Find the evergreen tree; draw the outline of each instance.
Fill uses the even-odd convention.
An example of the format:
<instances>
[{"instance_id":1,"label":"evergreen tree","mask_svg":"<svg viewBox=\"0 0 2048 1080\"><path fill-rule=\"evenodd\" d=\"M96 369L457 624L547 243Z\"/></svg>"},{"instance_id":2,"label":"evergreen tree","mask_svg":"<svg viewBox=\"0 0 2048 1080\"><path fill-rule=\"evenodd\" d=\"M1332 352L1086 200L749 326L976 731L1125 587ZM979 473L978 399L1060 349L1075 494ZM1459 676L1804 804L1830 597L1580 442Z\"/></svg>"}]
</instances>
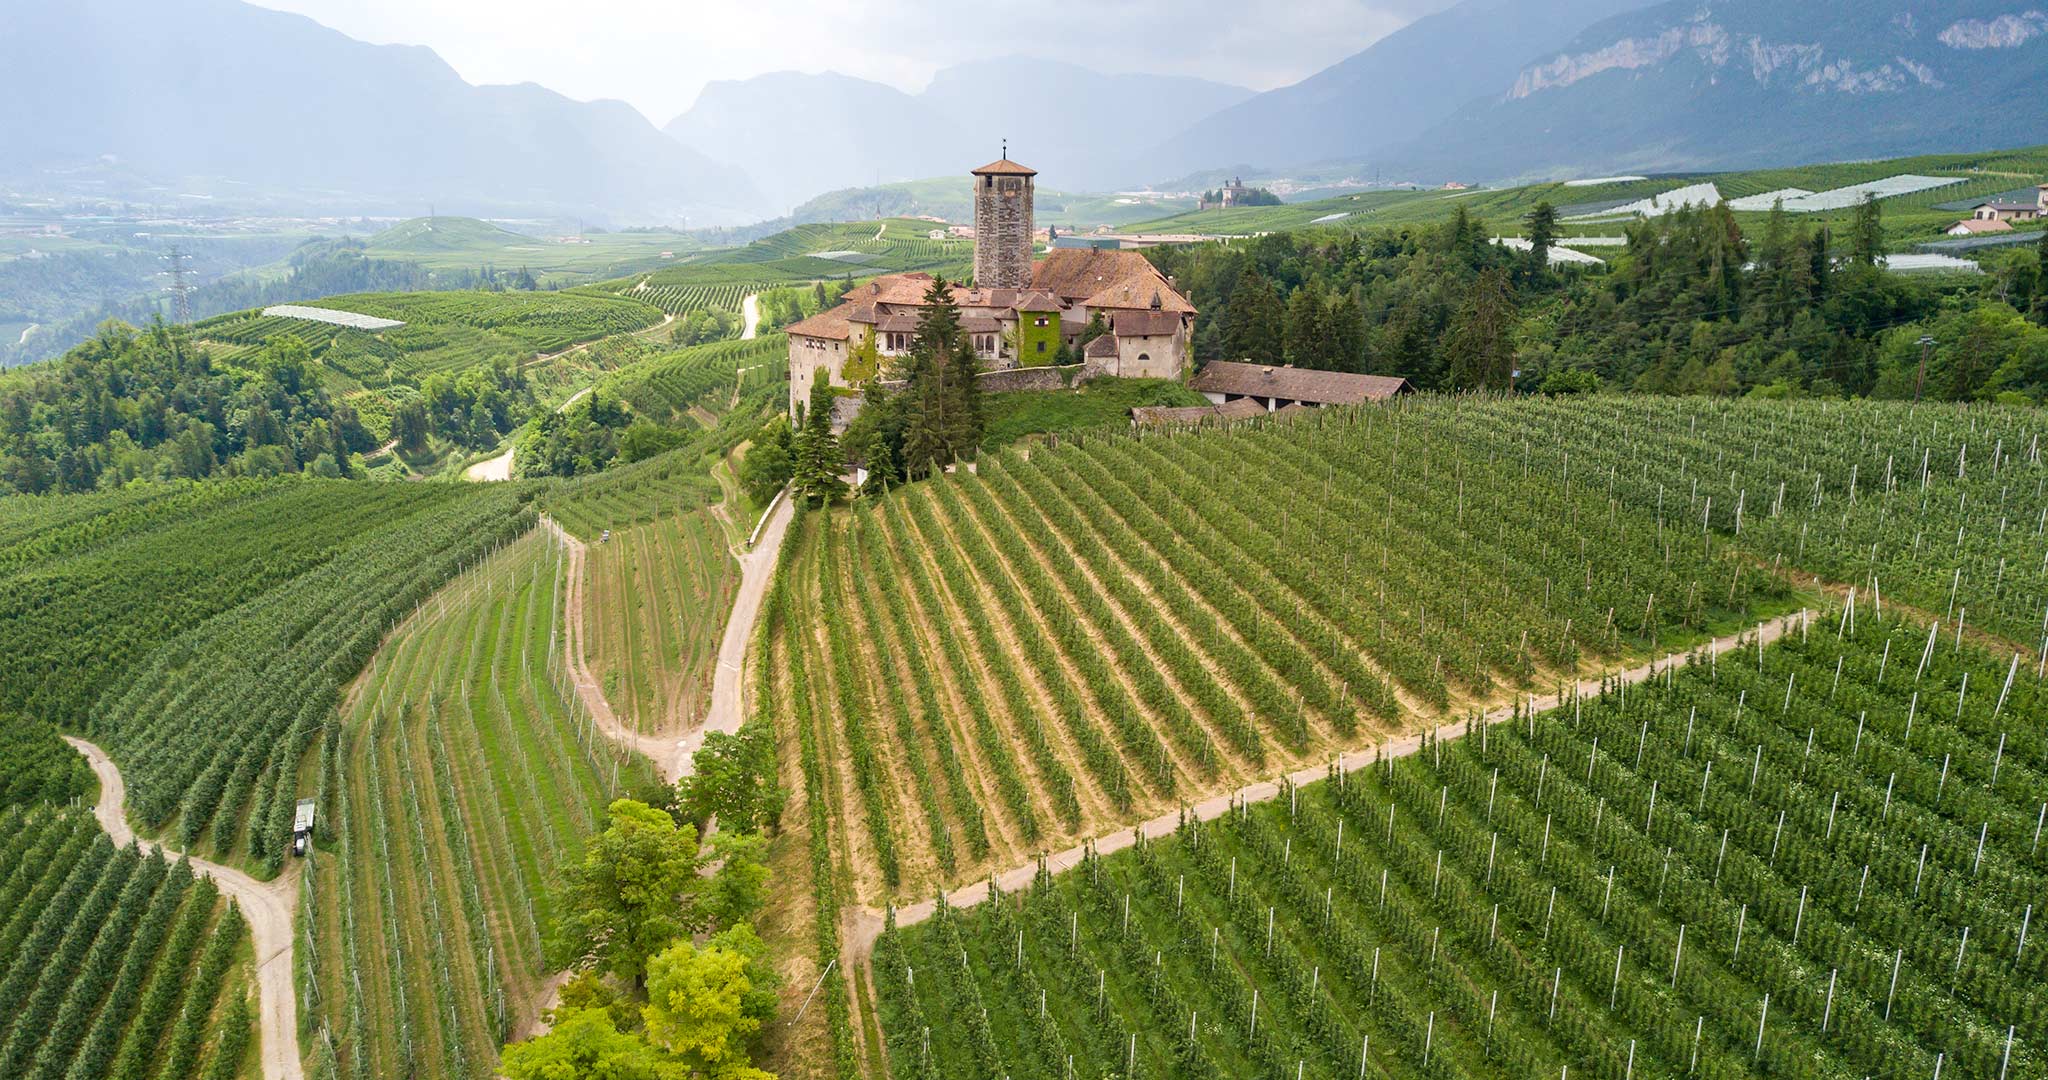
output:
<instances>
[{"instance_id":1,"label":"evergreen tree","mask_svg":"<svg viewBox=\"0 0 2048 1080\"><path fill-rule=\"evenodd\" d=\"M1284 328L1284 353L1286 364L1304 368L1323 368L1327 347L1325 329L1325 307L1321 287L1312 281L1295 290L1288 303Z\"/></svg>"},{"instance_id":2,"label":"evergreen tree","mask_svg":"<svg viewBox=\"0 0 2048 1080\"><path fill-rule=\"evenodd\" d=\"M1329 308L1326 327L1328 345L1327 366L1334 370L1357 373L1365 370L1365 349L1366 327L1364 313L1355 289L1339 295Z\"/></svg>"},{"instance_id":3,"label":"evergreen tree","mask_svg":"<svg viewBox=\"0 0 2048 1080\"><path fill-rule=\"evenodd\" d=\"M1531 275L1539 277L1548 271L1549 254L1558 237L1558 215L1553 205L1546 200L1539 203L1525 219L1525 225L1532 248Z\"/></svg>"},{"instance_id":4,"label":"evergreen tree","mask_svg":"<svg viewBox=\"0 0 2048 1080\"><path fill-rule=\"evenodd\" d=\"M950 288L943 279L936 279L926 294L916 341L907 362L910 384L905 393L901 463L906 475L915 479L943 469L979 444L983 423L977 378L979 367L970 338L961 331L958 311Z\"/></svg>"},{"instance_id":5,"label":"evergreen tree","mask_svg":"<svg viewBox=\"0 0 2048 1080\"><path fill-rule=\"evenodd\" d=\"M818 379L813 384L802 428L795 438L795 457L792 481L797 495L814 507L820 507L839 497L845 490L842 475L845 465L838 441L832 430L833 396L829 374L821 370Z\"/></svg>"},{"instance_id":6,"label":"evergreen tree","mask_svg":"<svg viewBox=\"0 0 2048 1080\"><path fill-rule=\"evenodd\" d=\"M1270 363L1283 355L1283 327L1285 308L1270 282L1255 270L1251 270L1239 280L1224 313L1223 339L1225 359L1264 363Z\"/></svg>"},{"instance_id":7,"label":"evergreen tree","mask_svg":"<svg viewBox=\"0 0 2048 1080\"><path fill-rule=\"evenodd\" d=\"M1512 335L1517 317L1515 302L1507 275L1497 268L1482 272L1454 321L1445 344L1453 387L1461 389L1509 389L1512 379L1514 352Z\"/></svg>"},{"instance_id":8,"label":"evergreen tree","mask_svg":"<svg viewBox=\"0 0 2048 1080\"><path fill-rule=\"evenodd\" d=\"M1850 261L1858 266L1875 267L1883 258L1885 245L1881 204L1875 195L1871 193L1857 206L1851 224Z\"/></svg>"}]
</instances>

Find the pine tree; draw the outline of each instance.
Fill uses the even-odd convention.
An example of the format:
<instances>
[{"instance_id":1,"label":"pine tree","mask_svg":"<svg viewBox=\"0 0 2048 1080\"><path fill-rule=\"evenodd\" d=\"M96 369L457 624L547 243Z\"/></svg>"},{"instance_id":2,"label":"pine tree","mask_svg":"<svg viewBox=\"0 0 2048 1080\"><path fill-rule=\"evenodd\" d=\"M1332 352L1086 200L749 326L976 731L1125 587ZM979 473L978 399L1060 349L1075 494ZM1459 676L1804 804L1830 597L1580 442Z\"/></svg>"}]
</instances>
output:
<instances>
[{"instance_id":1,"label":"pine tree","mask_svg":"<svg viewBox=\"0 0 2048 1080\"><path fill-rule=\"evenodd\" d=\"M947 282L936 278L924 299L917 338L907 362L910 384L906 392L902 465L907 476L920 477L942 469L980 440L981 420L975 375L978 369L970 339L961 331L957 306Z\"/></svg>"},{"instance_id":2,"label":"pine tree","mask_svg":"<svg viewBox=\"0 0 2048 1080\"><path fill-rule=\"evenodd\" d=\"M1284 353L1286 364L1304 368L1321 368L1327 348L1325 329L1325 306L1321 287L1311 280L1294 291L1287 304L1284 331Z\"/></svg>"},{"instance_id":3,"label":"pine tree","mask_svg":"<svg viewBox=\"0 0 2048 1080\"><path fill-rule=\"evenodd\" d=\"M1532 248L1531 275L1540 276L1548 270L1549 254L1558 237L1558 215L1553 205L1547 201L1541 201L1525 219L1525 225Z\"/></svg>"},{"instance_id":4,"label":"pine tree","mask_svg":"<svg viewBox=\"0 0 2048 1080\"><path fill-rule=\"evenodd\" d=\"M1223 331L1225 359L1270 364L1283 353L1283 326L1285 311L1277 293L1266 279L1254 269L1239 280L1229 299Z\"/></svg>"},{"instance_id":5,"label":"pine tree","mask_svg":"<svg viewBox=\"0 0 2048 1080\"><path fill-rule=\"evenodd\" d=\"M1327 366L1334 370L1357 373L1365 370L1366 321L1358 294L1356 289L1338 296L1329 309L1326 326L1328 346Z\"/></svg>"},{"instance_id":6,"label":"pine tree","mask_svg":"<svg viewBox=\"0 0 2048 1080\"><path fill-rule=\"evenodd\" d=\"M1512 380L1514 353L1512 335L1517 319L1516 305L1506 273L1496 268L1483 271L1472 287L1469 298L1452 323L1445 345L1452 385L1460 389L1509 389Z\"/></svg>"},{"instance_id":7,"label":"pine tree","mask_svg":"<svg viewBox=\"0 0 2048 1080\"><path fill-rule=\"evenodd\" d=\"M793 481L796 493L814 507L822 506L844 494L845 487L842 477L845 465L838 440L832 430L833 396L829 374L820 370L818 380L813 384L802 428L795 438L795 459Z\"/></svg>"},{"instance_id":8,"label":"pine tree","mask_svg":"<svg viewBox=\"0 0 2048 1080\"><path fill-rule=\"evenodd\" d=\"M1851 224L1850 259L1855 264L1868 267L1876 267L1884 255L1884 235L1881 204L1873 193L1867 196L1857 207Z\"/></svg>"}]
</instances>

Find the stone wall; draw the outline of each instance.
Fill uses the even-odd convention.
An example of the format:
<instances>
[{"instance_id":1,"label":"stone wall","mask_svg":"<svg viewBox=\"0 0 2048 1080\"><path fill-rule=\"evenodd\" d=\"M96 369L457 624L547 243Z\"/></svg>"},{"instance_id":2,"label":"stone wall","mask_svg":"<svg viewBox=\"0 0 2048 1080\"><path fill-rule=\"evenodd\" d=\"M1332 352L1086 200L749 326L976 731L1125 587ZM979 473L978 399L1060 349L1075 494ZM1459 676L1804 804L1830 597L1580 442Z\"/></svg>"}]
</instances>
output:
<instances>
[{"instance_id":1,"label":"stone wall","mask_svg":"<svg viewBox=\"0 0 2048 1080\"><path fill-rule=\"evenodd\" d=\"M985 288L1029 288L1032 271L1032 257L1035 221L1033 180L1029 176L976 177L975 223L976 237L974 268L976 285Z\"/></svg>"},{"instance_id":2,"label":"stone wall","mask_svg":"<svg viewBox=\"0 0 2048 1080\"><path fill-rule=\"evenodd\" d=\"M997 393L1030 390L1042 391L1067 389L1093 377L1081 364L1061 367L1035 367L983 372L977 376L978 387L984 392Z\"/></svg>"}]
</instances>

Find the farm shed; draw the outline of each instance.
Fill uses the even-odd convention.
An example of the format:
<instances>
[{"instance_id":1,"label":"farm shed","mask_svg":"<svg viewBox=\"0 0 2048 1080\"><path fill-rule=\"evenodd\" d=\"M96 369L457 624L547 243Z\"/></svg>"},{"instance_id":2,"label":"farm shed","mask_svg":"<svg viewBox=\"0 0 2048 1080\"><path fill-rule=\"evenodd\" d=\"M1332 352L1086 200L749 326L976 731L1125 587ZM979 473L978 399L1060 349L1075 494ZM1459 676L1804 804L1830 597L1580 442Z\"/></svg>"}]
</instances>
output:
<instances>
[{"instance_id":1,"label":"farm shed","mask_svg":"<svg viewBox=\"0 0 2048 1080\"><path fill-rule=\"evenodd\" d=\"M1225 425L1239 421L1267 415L1266 407L1249 398L1241 398L1221 405L1176 407L1168 406L1145 406L1132 409L1131 414L1135 427L1158 428L1212 425Z\"/></svg>"},{"instance_id":2,"label":"farm shed","mask_svg":"<svg viewBox=\"0 0 2048 1080\"><path fill-rule=\"evenodd\" d=\"M1210 361L1189 385L1219 406L1240 400L1251 400L1270 412L1295 404L1320 407L1385 401L1400 394L1412 392L1412 386L1403 378L1306 369L1289 366L1261 365L1247 362Z\"/></svg>"}]
</instances>

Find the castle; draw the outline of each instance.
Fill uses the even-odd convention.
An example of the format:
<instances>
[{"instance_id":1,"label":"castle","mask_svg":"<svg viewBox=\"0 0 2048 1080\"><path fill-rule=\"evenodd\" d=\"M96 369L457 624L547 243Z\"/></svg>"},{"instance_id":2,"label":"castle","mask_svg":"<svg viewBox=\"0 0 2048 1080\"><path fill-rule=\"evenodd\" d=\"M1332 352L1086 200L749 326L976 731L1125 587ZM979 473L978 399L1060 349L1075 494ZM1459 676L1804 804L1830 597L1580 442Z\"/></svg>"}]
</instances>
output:
<instances>
[{"instance_id":1,"label":"castle","mask_svg":"<svg viewBox=\"0 0 2048 1080\"><path fill-rule=\"evenodd\" d=\"M982 363L984 374L1055 365L1063 348L1078 349L1093 316L1101 314L1108 332L1086 343L1076 381L1098 377L1181 378L1190 364L1195 309L1149 261L1133 250L1060 249L1034 261L1035 171L1005 157L973 171L975 219L974 282L953 289L961 324ZM819 373L828 373L834 384L845 385L848 360L872 343L883 360L910 352L932 274L913 272L882 275L850 291L836 308L788 326L791 414L806 402Z\"/></svg>"}]
</instances>

